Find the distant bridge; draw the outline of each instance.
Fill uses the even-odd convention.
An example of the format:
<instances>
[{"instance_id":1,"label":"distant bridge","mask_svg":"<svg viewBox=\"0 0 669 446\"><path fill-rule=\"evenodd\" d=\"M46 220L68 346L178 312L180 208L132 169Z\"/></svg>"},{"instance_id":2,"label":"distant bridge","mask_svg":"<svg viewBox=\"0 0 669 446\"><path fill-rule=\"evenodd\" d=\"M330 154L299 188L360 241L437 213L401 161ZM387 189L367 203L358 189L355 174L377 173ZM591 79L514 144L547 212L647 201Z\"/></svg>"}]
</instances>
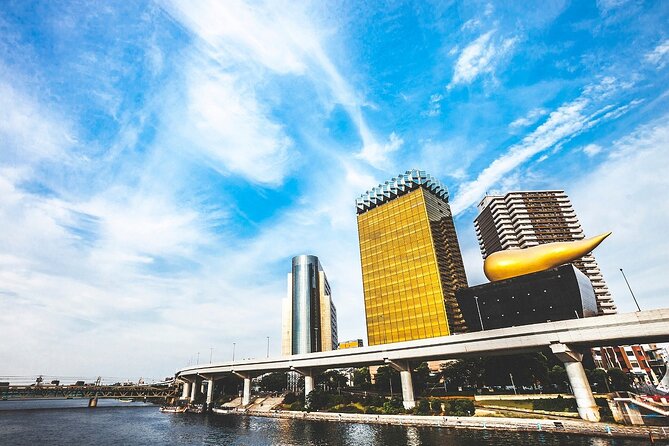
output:
<instances>
[{"instance_id":1,"label":"distant bridge","mask_svg":"<svg viewBox=\"0 0 669 446\"><path fill-rule=\"evenodd\" d=\"M599 414L582 365L582 351L592 347L644 343L669 342L669 308L543 323L460 334L456 335L365 347L263 359L253 359L188 367L177 371L176 378L183 383L182 398L194 401L199 395L203 380L207 381L207 405L212 403L214 381L232 373L244 379L243 405L250 402L251 378L268 372L293 370L305 376L305 395L313 390L315 371L332 368L355 367L386 364L399 371L402 382L402 390L405 408L415 407L411 375L411 365L422 361L456 359L471 356L507 355L543 351L550 351L563 362L575 396L580 416L586 420L599 421Z\"/></svg>"},{"instance_id":2,"label":"distant bridge","mask_svg":"<svg viewBox=\"0 0 669 446\"><path fill-rule=\"evenodd\" d=\"M92 385L34 385L4 386L0 384L0 400L52 399L89 399L89 406L94 408L97 404L97 399L103 398L108 399L119 399L123 398L134 399L166 399L176 397L178 388L172 385Z\"/></svg>"}]
</instances>

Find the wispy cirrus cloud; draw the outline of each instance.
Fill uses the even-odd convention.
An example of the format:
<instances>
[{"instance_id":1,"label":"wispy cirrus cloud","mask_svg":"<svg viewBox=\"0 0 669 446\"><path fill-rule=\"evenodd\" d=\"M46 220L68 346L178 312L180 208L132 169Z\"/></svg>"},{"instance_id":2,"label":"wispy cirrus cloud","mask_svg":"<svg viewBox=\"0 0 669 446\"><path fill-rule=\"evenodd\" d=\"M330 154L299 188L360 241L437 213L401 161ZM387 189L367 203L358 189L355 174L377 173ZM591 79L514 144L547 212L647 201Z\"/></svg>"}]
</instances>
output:
<instances>
[{"instance_id":1,"label":"wispy cirrus cloud","mask_svg":"<svg viewBox=\"0 0 669 446\"><path fill-rule=\"evenodd\" d=\"M497 31L493 29L481 35L462 50L455 63L452 79L446 88L451 89L460 84L470 84L476 79L486 74L490 74L494 73L496 67L503 57L509 53L518 40L516 37L500 38L497 37Z\"/></svg>"},{"instance_id":2,"label":"wispy cirrus cloud","mask_svg":"<svg viewBox=\"0 0 669 446\"><path fill-rule=\"evenodd\" d=\"M669 180L664 170L669 160L669 134L668 115L659 118L633 129L626 135L613 142L607 151L605 160L593 171L573 183L569 193L584 228L590 233L612 231L613 235L598 251L597 257L605 279L611 290L620 311L634 311L635 307L630 298L628 289L618 269L623 267L631 282L643 308L657 308L665 305L663 290L669 286L667 276L663 273L666 253L669 248L669 243L665 237L647 237L643 234L663 234L666 230L666 220L657 216L669 215L669 206L665 198L666 192L669 188ZM621 197L632 197L622 203ZM621 203L612 207L611 203Z\"/></svg>"},{"instance_id":3,"label":"wispy cirrus cloud","mask_svg":"<svg viewBox=\"0 0 669 446\"><path fill-rule=\"evenodd\" d=\"M629 88L630 83L619 81L612 77L605 77L597 83L586 86L581 95L572 101L565 103L549 114L547 119L518 143L513 145L500 156L495 159L479 173L476 179L462 184L452 205L455 214L461 212L478 201L486 192L490 188L505 175L532 157L569 140L606 119L614 119L616 114L609 114L615 106L602 104L602 101L609 98L620 89Z\"/></svg>"},{"instance_id":4,"label":"wispy cirrus cloud","mask_svg":"<svg viewBox=\"0 0 669 446\"><path fill-rule=\"evenodd\" d=\"M326 33L303 9L292 4L266 3L251 5L241 1L227 2L223 5L213 1L201 0L196 8L191 3L175 0L164 3L167 11L194 33L205 44L197 46L197 50L204 55L202 69L219 72L219 77L225 78L231 76L230 66L246 66L244 76L238 76L231 81L238 87L229 91L228 97L235 91L256 92L256 86L264 83L268 76L293 75L306 77L318 90L326 92L331 102L343 105L357 129L362 144L358 157L377 167L387 163L387 156L399 147L397 139L382 144L370 128L363 114L363 105L365 101L341 73L324 48ZM258 143L260 147L272 146L287 151L286 138L276 133L274 138L269 135ZM227 99L240 104L241 108L254 109L253 93ZM276 124L266 117L258 126L276 128ZM281 181L287 169L279 168L273 182ZM220 158L226 168L230 168L233 160ZM273 163L256 160L270 169ZM270 156L276 162L278 153L271 151ZM247 133L249 142L253 141L254 135ZM237 172L248 174L246 170ZM243 106L245 101L252 102Z\"/></svg>"},{"instance_id":5,"label":"wispy cirrus cloud","mask_svg":"<svg viewBox=\"0 0 669 446\"><path fill-rule=\"evenodd\" d=\"M602 150L603 150L601 146L597 144L588 144L587 146L583 147L583 151L587 156L592 157L602 152Z\"/></svg>"},{"instance_id":6,"label":"wispy cirrus cloud","mask_svg":"<svg viewBox=\"0 0 669 446\"><path fill-rule=\"evenodd\" d=\"M44 116L45 110L39 102L13 85L0 79L0 97L6 106L0 107L0 138L4 149L0 153L0 158L6 162L33 163L43 159L50 159L67 156L67 148L75 144L75 139L71 122L56 113L48 112L49 116Z\"/></svg>"},{"instance_id":7,"label":"wispy cirrus cloud","mask_svg":"<svg viewBox=\"0 0 669 446\"><path fill-rule=\"evenodd\" d=\"M515 120L509 125L509 129L516 129L526 127L531 125L537 122L541 117L545 116L549 112L543 108L535 108L531 110L526 115Z\"/></svg>"},{"instance_id":8,"label":"wispy cirrus cloud","mask_svg":"<svg viewBox=\"0 0 669 446\"><path fill-rule=\"evenodd\" d=\"M649 63L655 65L658 69L662 68L666 66L669 53L669 39L662 42L656 46L653 50L645 54L645 60Z\"/></svg>"}]
</instances>

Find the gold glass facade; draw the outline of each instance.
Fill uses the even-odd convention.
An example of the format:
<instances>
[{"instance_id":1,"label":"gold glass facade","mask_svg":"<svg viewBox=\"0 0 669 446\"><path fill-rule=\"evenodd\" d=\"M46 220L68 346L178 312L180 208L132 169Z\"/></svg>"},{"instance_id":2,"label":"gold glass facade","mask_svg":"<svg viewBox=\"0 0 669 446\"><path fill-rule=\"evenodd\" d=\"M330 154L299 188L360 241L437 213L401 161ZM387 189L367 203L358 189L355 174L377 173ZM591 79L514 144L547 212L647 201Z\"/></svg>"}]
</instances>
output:
<instances>
[{"instance_id":1,"label":"gold glass facade","mask_svg":"<svg viewBox=\"0 0 669 446\"><path fill-rule=\"evenodd\" d=\"M359 214L358 221L368 339L369 345L374 345L447 335L465 330L464 321L455 300L455 289L467 286L465 273L448 203L420 186L413 190Z\"/></svg>"}]
</instances>

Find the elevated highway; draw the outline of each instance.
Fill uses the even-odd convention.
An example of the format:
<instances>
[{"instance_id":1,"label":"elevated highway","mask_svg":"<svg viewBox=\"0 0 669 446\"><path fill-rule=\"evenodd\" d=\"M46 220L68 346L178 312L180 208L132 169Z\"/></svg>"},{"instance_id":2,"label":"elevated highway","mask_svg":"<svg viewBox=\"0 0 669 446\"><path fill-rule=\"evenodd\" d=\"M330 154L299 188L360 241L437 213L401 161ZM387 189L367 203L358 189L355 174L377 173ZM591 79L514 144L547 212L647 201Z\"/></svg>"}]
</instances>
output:
<instances>
[{"instance_id":1,"label":"elevated highway","mask_svg":"<svg viewBox=\"0 0 669 446\"><path fill-rule=\"evenodd\" d=\"M657 309L638 312L536 324L397 343L276 358L242 360L188 367L177 371L176 378L184 384L182 397L194 399L203 378L208 381L207 402L211 404L214 381L226 374L236 374L244 379L244 401L246 405L250 400L250 382L252 377L272 371L296 371L305 376L305 395L313 389L313 377L316 370L386 364L400 372L405 407L409 408L415 405L411 377L411 363L433 360L455 359L476 356L506 355L529 352L550 351L564 363L582 418L593 421L600 418L581 363L582 351L592 347L641 343L669 342L669 309Z\"/></svg>"},{"instance_id":2,"label":"elevated highway","mask_svg":"<svg viewBox=\"0 0 669 446\"><path fill-rule=\"evenodd\" d=\"M26 385L14 386L0 386L0 400L50 399L72 399L76 398L89 399L89 407L95 407L99 398L114 399L124 398L137 399L158 399L163 400L177 396L177 388L173 385L169 386L147 385L118 386L108 385Z\"/></svg>"}]
</instances>

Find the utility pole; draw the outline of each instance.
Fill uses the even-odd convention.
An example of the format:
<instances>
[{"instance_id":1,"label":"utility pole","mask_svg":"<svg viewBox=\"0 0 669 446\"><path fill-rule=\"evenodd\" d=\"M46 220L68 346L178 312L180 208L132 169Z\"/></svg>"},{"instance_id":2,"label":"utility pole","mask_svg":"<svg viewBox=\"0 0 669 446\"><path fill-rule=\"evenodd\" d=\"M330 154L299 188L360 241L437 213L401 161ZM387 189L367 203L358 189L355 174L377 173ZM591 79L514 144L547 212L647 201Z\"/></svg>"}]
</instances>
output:
<instances>
[{"instance_id":1,"label":"utility pole","mask_svg":"<svg viewBox=\"0 0 669 446\"><path fill-rule=\"evenodd\" d=\"M232 358L232 362L234 363L235 357L235 351L236 343L233 342Z\"/></svg>"},{"instance_id":2,"label":"utility pole","mask_svg":"<svg viewBox=\"0 0 669 446\"><path fill-rule=\"evenodd\" d=\"M636 298L626 277L622 268L620 268L620 271L623 276L624 279L632 296L635 303L639 312L641 311L640 307Z\"/></svg>"},{"instance_id":3,"label":"utility pole","mask_svg":"<svg viewBox=\"0 0 669 446\"><path fill-rule=\"evenodd\" d=\"M200 352L197 352L197 360L196 365L199 365L199 360Z\"/></svg>"},{"instance_id":4,"label":"utility pole","mask_svg":"<svg viewBox=\"0 0 669 446\"><path fill-rule=\"evenodd\" d=\"M213 351L214 348L212 347L210 347L210 359L209 363L211 364L212 363Z\"/></svg>"},{"instance_id":5,"label":"utility pole","mask_svg":"<svg viewBox=\"0 0 669 446\"><path fill-rule=\"evenodd\" d=\"M266 357L269 358L270 346L270 338L271 337L267 336L267 353Z\"/></svg>"}]
</instances>

